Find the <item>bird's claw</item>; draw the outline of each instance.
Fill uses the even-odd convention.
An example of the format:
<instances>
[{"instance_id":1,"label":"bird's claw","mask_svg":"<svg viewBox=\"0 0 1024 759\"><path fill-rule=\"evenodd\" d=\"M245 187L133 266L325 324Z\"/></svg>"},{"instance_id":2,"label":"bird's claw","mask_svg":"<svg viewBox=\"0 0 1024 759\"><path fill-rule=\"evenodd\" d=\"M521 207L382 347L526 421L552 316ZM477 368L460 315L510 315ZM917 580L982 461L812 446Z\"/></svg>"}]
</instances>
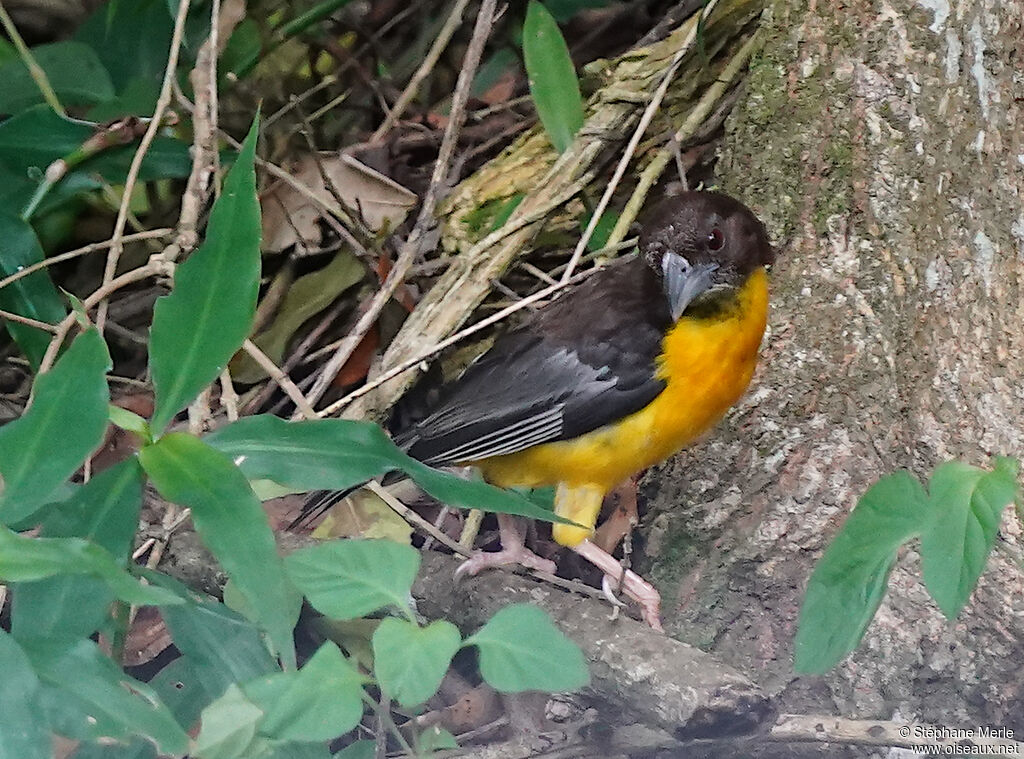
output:
<instances>
[{"instance_id":1,"label":"bird's claw","mask_svg":"<svg viewBox=\"0 0 1024 759\"><path fill-rule=\"evenodd\" d=\"M454 579L457 584L470 576L474 576L487 569L504 566L519 565L529 569L552 574L557 570L555 562L543 558L523 547L509 549L505 549L495 552L477 552L467 559L455 570Z\"/></svg>"}]
</instances>

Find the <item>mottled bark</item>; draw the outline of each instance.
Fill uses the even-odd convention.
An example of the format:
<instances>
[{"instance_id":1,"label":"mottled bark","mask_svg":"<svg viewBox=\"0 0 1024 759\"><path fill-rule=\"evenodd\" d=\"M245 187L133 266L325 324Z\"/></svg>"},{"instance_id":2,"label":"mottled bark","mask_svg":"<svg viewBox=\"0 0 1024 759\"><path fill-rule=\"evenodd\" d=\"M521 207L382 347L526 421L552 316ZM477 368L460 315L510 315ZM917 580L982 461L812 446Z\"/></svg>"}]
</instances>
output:
<instances>
[{"instance_id":1,"label":"mottled bark","mask_svg":"<svg viewBox=\"0 0 1024 759\"><path fill-rule=\"evenodd\" d=\"M902 554L890 583L890 592L858 651L826 678L793 678L791 655L799 602L814 562L865 489L881 475L903 467L924 478L936 464L954 457L983 465L991 452L1024 457L1024 27L1024 2L1013 0L824 3L776 1L764 51L752 67L748 91L730 119L719 171L725 187L759 211L783 248L773 274L774 305L760 369L750 393L708 439L645 478L649 509L643 529L651 575L663 591L670 632L705 649L779 696L778 708L796 712L834 712L847 717L917 719L950 726L1005 725L1024 735L1024 601L1018 567L997 551L967 609L953 625L945 621L919 582L919 561L913 545ZM1020 543L1020 523L1007 513L1001 535L1012 546Z\"/></svg>"}]
</instances>

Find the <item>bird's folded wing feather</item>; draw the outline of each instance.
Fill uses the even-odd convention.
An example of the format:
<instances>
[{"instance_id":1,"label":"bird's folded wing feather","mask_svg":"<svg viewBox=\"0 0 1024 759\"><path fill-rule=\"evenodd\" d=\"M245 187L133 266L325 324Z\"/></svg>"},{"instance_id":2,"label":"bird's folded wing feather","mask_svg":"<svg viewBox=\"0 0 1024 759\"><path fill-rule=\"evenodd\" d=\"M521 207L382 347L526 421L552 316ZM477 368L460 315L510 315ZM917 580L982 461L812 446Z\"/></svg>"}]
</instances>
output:
<instances>
[{"instance_id":1,"label":"bird's folded wing feather","mask_svg":"<svg viewBox=\"0 0 1024 759\"><path fill-rule=\"evenodd\" d=\"M514 453L539 444L574 438L616 421L643 408L664 389L664 383L655 376L655 360L660 347L659 336L648 331L645 339L573 342L570 348L565 342L531 332L512 333L465 372L450 388L430 414L395 436L396 442L414 457L434 466L476 461L491 457Z\"/></svg>"}]
</instances>

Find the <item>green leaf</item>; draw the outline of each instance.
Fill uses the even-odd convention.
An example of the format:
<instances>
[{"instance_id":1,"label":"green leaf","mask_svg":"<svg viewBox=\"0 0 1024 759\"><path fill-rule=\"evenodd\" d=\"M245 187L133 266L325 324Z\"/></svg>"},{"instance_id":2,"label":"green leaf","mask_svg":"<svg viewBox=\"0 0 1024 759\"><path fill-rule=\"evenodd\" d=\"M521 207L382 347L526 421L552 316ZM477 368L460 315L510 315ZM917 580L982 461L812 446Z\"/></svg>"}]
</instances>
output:
<instances>
[{"instance_id":1,"label":"green leaf","mask_svg":"<svg viewBox=\"0 0 1024 759\"><path fill-rule=\"evenodd\" d=\"M481 674L487 683L500 692L516 692L535 690L552 692L576 690L590 682L586 660L579 648L556 627L547 613L536 607L524 604L514 604L497 612L485 626L464 642L463 646L476 645L479 651Z\"/></svg>"},{"instance_id":2,"label":"green leaf","mask_svg":"<svg viewBox=\"0 0 1024 759\"><path fill-rule=\"evenodd\" d=\"M223 695L203 710L200 733L190 754L200 759L231 759L251 755L250 747L256 735L256 726L263 714L262 710L248 699L237 685L231 684Z\"/></svg>"},{"instance_id":3,"label":"green leaf","mask_svg":"<svg viewBox=\"0 0 1024 759\"><path fill-rule=\"evenodd\" d=\"M191 601L179 606L162 610L162 615L172 636L175 646L196 664L204 667L213 688L220 694L229 683L245 681L279 670L264 643L259 631L252 623L219 603L211 600L199 602Z\"/></svg>"},{"instance_id":4,"label":"green leaf","mask_svg":"<svg viewBox=\"0 0 1024 759\"><path fill-rule=\"evenodd\" d=\"M901 471L882 478L866 492L818 563L809 581L801 610L795 645L795 668L799 673L820 674L830 669L857 646L886 592L888 578L900 547L923 530L929 519L928 498L920 484L909 472Z\"/></svg>"},{"instance_id":5,"label":"green leaf","mask_svg":"<svg viewBox=\"0 0 1024 759\"><path fill-rule=\"evenodd\" d=\"M1017 489L1015 463L1003 458L994 471L989 472L957 461L948 462L935 469L929 484L929 498L934 515L921 540L922 572L926 587L947 618L952 620L967 602L984 568L995 541L1003 510L1013 502Z\"/></svg>"},{"instance_id":6,"label":"green leaf","mask_svg":"<svg viewBox=\"0 0 1024 759\"><path fill-rule=\"evenodd\" d=\"M590 252L595 252L605 247L612 232L619 219L619 214L611 211L606 211L599 219L593 233L586 246ZM592 214L588 212L581 218L579 227L581 234L585 231L591 220Z\"/></svg>"},{"instance_id":7,"label":"green leaf","mask_svg":"<svg viewBox=\"0 0 1024 759\"><path fill-rule=\"evenodd\" d=\"M114 97L114 89L107 72L93 50L82 43L68 40L39 46L32 49L32 54L36 62L46 74L52 88L63 105L90 105L103 102ZM44 102L44 96L24 63L20 59L0 64L0 79L4 84L0 91L0 113L17 113L31 106Z\"/></svg>"},{"instance_id":8,"label":"green leaf","mask_svg":"<svg viewBox=\"0 0 1024 759\"><path fill-rule=\"evenodd\" d=\"M326 616L339 620L354 619L388 606L407 609L409 594L420 563L419 552L414 548L384 540L339 540L295 551L286 557L285 564L292 581L305 595L312 606Z\"/></svg>"},{"instance_id":9,"label":"green leaf","mask_svg":"<svg viewBox=\"0 0 1024 759\"><path fill-rule=\"evenodd\" d=\"M459 630L447 620L438 620L423 628L409 621L390 617L381 621L373 636L374 672L380 685L403 706L411 707L422 703L435 694L455 654L459 650L462 640Z\"/></svg>"},{"instance_id":10,"label":"green leaf","mask_svg":"<svg viewBox=\"0 0 1024 759\"><path fill-rule=\"evenodd\" d=\"M584 121L583 103L578 82L568 48L554 18L540 2L530 0L523 29L523 51L529 87L540 120L554 147L560 154L569 147Z\"/></svg>"},{"instance_id":11,"label":"green leaf","mask_svg":"<svg viewBox=\"0 0 1024 759\"><path fill-rule=\"evenodd\" d=\"M123 430L134 433L146 442L152 442L151 438L151 434L148 422L142 417L135 413L116 405L111 404L108 409L109 418L111 423Z\"/></svg>"},{"instance_id":12,"label":"green leaf","mask_svg":"<svg viewBox=\"0 0 1024 759\"><path fill-rule=\"evenodd\" d=\"M194 399L199 392L219 375L250 332L255 311L260 275L260 211L256 193L254 164L259 121L254 121L237 160L225 179L222 193L212 209L204 243L175 272L173 293L156 301L151 332L150 365L156 397L156 406L151 423L154 433L159 434L179 411Z\"/></svg>"},{"instance_id":13,"label":"green leaf","mask_svg":"<svg viewBox=\"0 0 1024 759\"><path fill-rule=\"evenodd\" d=\"M392 470L403 470L430 495L451 506L514 514L549 521L562 521L551 512L516 493L495 488L482 481L469 481L431 468L409 457L396 447L380 428L368 422L328 419L290 423L268 414L244 418L204 437L208 443L233 459L250 480L271 480L282 485L308 490L323 489L345 490Z\"/></svg>"},{"instance_id":14,"label":"green leaf","mask_svg":"<svg viewBox=\"0 0 1024 759\"><path fill-rule=\"evenodd\" d=\"M90 124L63 118L43 104L21 112L0 124L0 174L4 181L0 194L8 208L22 208L33 194L47 167L56 160L74 155L97 130ZM104 182L115 185L124 183L136 145L113 146L80 163L51 190L34 215L41 216L75 195L101 188ZM156 137L148 151L140 169L139 180L145 182L161 178L179 178L188 176L191 166L188 144L170 137Z\"/></svg>"},{"instance_id":15,"label":"green leaf","mask_svg":"<svg viewBox=\"0 0 1024 759\"><path fill-rule=\"evenodd\" d=\"M257 614L256 622L265 630L287 668L294 667L294 648L291 631L298 617L301 600L286 578L265 513L241 472L227 457L196 438L184 433L170 433L151 445L143 447L139 455L140 461L160 493L169 500L191 508L193 524L204 543L218 560Z\"/></svg>"},{"instance_id":16,"label":"green leaf","mask_svg":"<svg viewBox=\"0 0 1024 759\"><path fill-rule=\"evenodd\" d=\"M103 548L80 538L34 538L21 536L0 525L0 580L8 582L28 582L65 574L80 574L91 575L102 579L116 596L125 602L136 605L153 605L174 604L182 602L177 596L162 589L142 585L119 565L117 561Z\"/></svg>"},{"instance_id":17,"label":"green leaf","mask_svg":"<svg viewBox=\"0 0 1024 759\"><path fill-rule=\"evenodd\" d=\"M54 325L65 317L66 311L61 297L46 271L40 270L20 279L0 290L0 309ZM0 210L0 278L9 276L43 260L44 254L34 230L28 223L15 214ZM52 338L51 334L31 326L11 321L5 321L6 328L28 359L33 368L37 368Z\"/></svg>"},{"instance_id":18,"label":"green leaf","mask_svg":"<svg viewBox=\"0 0 1024 759\"><path fill-rule=\"evenodd\" d=\"M428 754L442 750L459 748L458 742L451 733L438 725L435 725L426 729L419 735L417 743L418 748L421 753Z\"/></svg>"},{"instance_id":19,"label":"green leaf","mask_svg":"<svg viewBox=\"0 0 1024 759\"><path fill-rule=\"evenodd\" d=\"M266 713L258 728L261 735L278 740L310 742L327 741L352 730L359 722L363 714L362 685L365 679L348 662L335 644L326 641L298 672L279 673L243 686L246 694Z\"/></svg>"},{"instance_id":20,"label":"green leaf","mask_svg":"<svg viewBox=\"0 0 1024 759\"><path fill-rule=\"evenodd\" d=\"M188 745L187 736L150 687L127 676L89 640L82 640L70 646L34 641L23 645L40 680L49 684L71 703L86 705L93 724L112 728L116 731L111 737L138 735L152 740L163 753L184 754Z\"/></svg>"},{"instance_id":21,"label":"green leaf","mask_svg":"<svg viewBox=\"0 0 1024 759\"><path fill-rule=\"evenodd\" d=\"M179 724L189 727L197 723L203 710L224 693L231 681L223 681L218 672L186 655L182 655L158 672L149 684L167 706Z\"/></svg>"},{"instance_id":22,"label":"green leaf","mask_svg":"<svg viewBox=\"0 0 1024 759\"><path fill-rule=\"evenodd\" d=\"M38 703L40 684L27 656L11 636L0 629L0 670L3 674L3 685L0 689L0 759L49 759L53 751L49 725Z\"/></svg>"},{"instance_id":23,"label":"green leaf","mask_svg":"<svg viewBox=\"0 0 1024 759\"><path fill-rule=\"evenodd\" d=\"M78 537L86 539L109 551L121 566L126 565L141 508L143 482L141 469L135 459L128 459L100 473L76 491L75 495L51 514L40 533L44 537ZM12 632L21 639L32 637L75 639L91 636L108 619L114 595L105 583L95 577L64 573L46 579L15 585L11 619Z\"/></svg>"},{"instance_id":24,"label":"green leaf","mask_svg":"<svg viewBox=\"0 0 1024 759\"><path fill-rule=\"evenodd\" d=\"M4 490L0 498L0 520L12 525L35 513L101 443L107 423L108 390L105 375L110 366L110 358L102 338L94 328L81 334L51 370L37 377L33 387L34 402L21 417L0 429L0 473L3 477Z\"/></svg>"},{"instance_id":25,"label":"green leaf","mask_svg":"<svg viewBox=\"0 0 1024 759\"><path fill-rule=\"evenodd\" d=\"M160 84L166 64L172 36L174 19L168 9L166 0L121 0L96 6L94 11L74 32L74 39L91 47L103 63L118 93L122 92L133 79L142 78L156 85ZM150 115L151 111L139 115Z\"/></svg>"}]
</instances>

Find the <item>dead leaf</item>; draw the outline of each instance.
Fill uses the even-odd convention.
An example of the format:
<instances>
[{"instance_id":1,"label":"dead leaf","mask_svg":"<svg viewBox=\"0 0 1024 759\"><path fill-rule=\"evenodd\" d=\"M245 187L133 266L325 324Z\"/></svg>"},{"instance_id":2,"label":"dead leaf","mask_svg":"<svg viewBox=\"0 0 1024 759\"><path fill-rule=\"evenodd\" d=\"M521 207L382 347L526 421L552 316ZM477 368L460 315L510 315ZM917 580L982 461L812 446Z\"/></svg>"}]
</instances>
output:
<instances>
[{"instance_id":1,"label":"dead leaf","mask_svg":"<svg viewBox=\"0 0 1024 759\"><path fill-rule=\"evenodd\" d=\"M326 267L298 278L287 291L277 312L266 329L254 338L254 343L276 363L280 365L291 338L305 322L332 304L339 295L362 280L366 272L361 262L350 251L340 251ZM240 352L231 363L232 379L244 384L251 384L266 378L267 373L246 354Z\"/></svg>"},{"instance_id":2,"label":"dead leaf","mask_svg":"<svg viewBox=\"0 0 1024 759\"><path fill-rule=\"evenodd\" d=\"M172 638L156 607L139 607L133 621L127 632L124 644L124 651L122 663L126 666L139 666L153 660L161 653L172 644Z\"/></svg>"},{"instance_id":3,"label":"dead leaf","mask_svg":"<svg viewBox=\"0 0 1024 759\"><path fill-rule=\"evenodd\" d=\"M362 489L352 493L334 505L317 528L312 532L312 537L318 539L341 538L382 538L405 544L411 544L412 529L410 525L390 508L384 501L370 491Z\"/></svg>"},{"instance_id":4,"label":"dead leaf","mask_svg":"<svg viewBox=\"0 0 1024 759\"><path fill-rule=\"evenodd\" d=\"M270 251L279 251L298 243L311 247L318 247L321 241L320 222L324 206L340 213L339 203L325 184L315 156L306 155L289 166L289 173L324 204L318 204L290 184L282 182L274 185L263 197L263 249ZM322 154L319 160L336 193L349 208L357 210L370 230L393 229L401 223L418 199L416 195L393 180L346 154Z\"/></svg>"},{"instance_id":5,"label":"dead leaf","mask_svg":"<svg viewBox=\"0 0 1024 759\"><path fill-rule=\"evenodd\" d=\"M344 388L355 384L366 378L374 356L380 343L379 329L374 324L362 338L332 383L335 387Z\"/></svg>"}]
</instances>

